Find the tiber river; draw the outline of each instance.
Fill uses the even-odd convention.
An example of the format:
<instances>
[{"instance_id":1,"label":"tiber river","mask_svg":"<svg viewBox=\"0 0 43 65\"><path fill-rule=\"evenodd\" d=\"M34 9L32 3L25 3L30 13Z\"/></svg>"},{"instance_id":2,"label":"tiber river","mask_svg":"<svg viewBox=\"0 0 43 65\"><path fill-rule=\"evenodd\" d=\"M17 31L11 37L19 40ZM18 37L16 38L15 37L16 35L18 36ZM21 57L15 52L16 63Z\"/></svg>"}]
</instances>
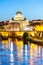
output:
<instances>
[{"instance_id":1,"label":"tiber river","mask_svg":"<svg viewBox=\"0 0 43 65\"><path fill-rule=\"evenodd\" d=\"M0 41L0 65L43 65L43 46L38 45L31 43L30 45L28 41L28 45L23 45L23 41L18 40L20 41L16 40L18 39L13 39L13 40L9 38L8 40L4 40Z\"/></svg>"}]
</instances>

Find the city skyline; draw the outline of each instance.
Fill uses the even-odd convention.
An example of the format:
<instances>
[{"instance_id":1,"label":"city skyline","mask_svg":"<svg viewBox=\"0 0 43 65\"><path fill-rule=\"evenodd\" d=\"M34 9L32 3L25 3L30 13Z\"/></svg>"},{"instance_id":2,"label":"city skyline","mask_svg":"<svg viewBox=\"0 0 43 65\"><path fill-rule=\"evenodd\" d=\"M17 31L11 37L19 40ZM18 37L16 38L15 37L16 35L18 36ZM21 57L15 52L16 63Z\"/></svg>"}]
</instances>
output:
<instances>
[{"instance_id":1,"label":"city skyline","mask_svg":"<svg viewBox=\"0 0 43 65\"><path fill-rule=\"evenodd\" d=\"M21 12L22 12L23 16L27 18L28 20L39 19L43 19L43 0L0 0L0 21L4 21L3 20L5 21L10 19L15 16L15 15L18 10L19 8Z\"/></svg>"}]
</instances>

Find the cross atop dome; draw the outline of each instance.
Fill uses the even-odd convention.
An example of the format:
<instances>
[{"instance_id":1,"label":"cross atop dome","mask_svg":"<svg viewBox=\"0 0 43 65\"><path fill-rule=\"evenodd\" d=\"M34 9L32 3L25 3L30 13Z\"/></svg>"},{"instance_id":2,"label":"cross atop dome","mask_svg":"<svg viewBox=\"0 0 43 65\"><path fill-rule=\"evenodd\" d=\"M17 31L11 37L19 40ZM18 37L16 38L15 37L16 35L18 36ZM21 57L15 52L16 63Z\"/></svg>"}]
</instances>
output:
<instances>
[{"instance_id":1,"label":"cross atop dome","mask_svg":"<svg viewBox=\"0 0 43 65\"><path fill-rule=\"evenodd\" d=\"M19 8L17 12L15 13L17 14L22 14L22 13Z\"/></svg>"}]
</instances>

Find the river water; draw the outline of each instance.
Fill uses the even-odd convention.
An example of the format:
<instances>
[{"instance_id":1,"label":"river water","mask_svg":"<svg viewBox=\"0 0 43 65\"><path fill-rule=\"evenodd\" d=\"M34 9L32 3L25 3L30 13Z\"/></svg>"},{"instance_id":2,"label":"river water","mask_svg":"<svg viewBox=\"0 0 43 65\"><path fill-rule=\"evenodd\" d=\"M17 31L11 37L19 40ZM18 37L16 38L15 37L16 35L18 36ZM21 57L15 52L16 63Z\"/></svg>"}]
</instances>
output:
<instances>
[{"instance_id":1,"label":"river water","mask_svg":"<svg viewBox=\"0 0 43 65\"><path fill-rule=\"evenodd\" d=\"M31 43L31 45L28 41L28 45L23 45L23 41L22 41L15 39L10 39L10 38L7 40L3 40L1 41L0 39L0 65L43 65L43 46L42 46L35 44Z\"/></svg>"}]
</instances>

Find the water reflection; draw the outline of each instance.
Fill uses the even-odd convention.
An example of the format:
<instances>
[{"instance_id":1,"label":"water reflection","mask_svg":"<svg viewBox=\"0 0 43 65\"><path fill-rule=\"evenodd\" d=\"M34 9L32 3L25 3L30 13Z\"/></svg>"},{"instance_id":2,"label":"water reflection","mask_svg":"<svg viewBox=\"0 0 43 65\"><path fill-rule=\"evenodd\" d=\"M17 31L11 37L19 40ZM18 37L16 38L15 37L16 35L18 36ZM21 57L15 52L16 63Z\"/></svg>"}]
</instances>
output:
<instances>
[{"instance_id":1,"label":"water reflection","mask_svg":"<svg viewBox=\"0 0 43 65\"><path fill-rule=\"evenodd\" d=\"M14 62L14 58L13 49L13 42L11 42L10 45L10 50L11 52L10 57L10 61L13 62Z\"/></svg>"},{"instance_id":2,"label":"water reflection","mask_svg":"<svg viewBox=\"0 0 43 65\"><path fill-rule=\"evenodd\" d=\"M19 41L16 39L10 39L6 40L0 41L0 65L39 65L37 64L42 65L43 65L43 46L40 46L32 43L28 45L24 44L26 45L23 45L23 41Z\"/></svg>"}]
</instances>

